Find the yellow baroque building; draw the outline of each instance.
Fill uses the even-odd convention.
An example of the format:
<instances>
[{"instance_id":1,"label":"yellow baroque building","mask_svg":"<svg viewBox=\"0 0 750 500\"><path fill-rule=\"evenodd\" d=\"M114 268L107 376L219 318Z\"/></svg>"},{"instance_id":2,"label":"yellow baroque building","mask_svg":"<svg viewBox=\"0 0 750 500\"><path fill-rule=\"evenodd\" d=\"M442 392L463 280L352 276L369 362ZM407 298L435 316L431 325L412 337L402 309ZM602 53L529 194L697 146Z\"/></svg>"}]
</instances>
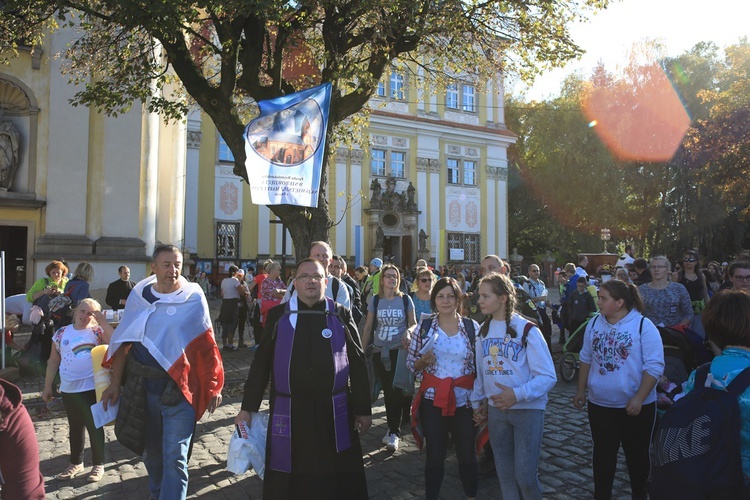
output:
<instances>
[{"instance_id":1,"label":"yellow baroque building","mask_svg":"<svg viewBox=\"0 0 750 500\"><path fill-rule=\"evenodd\" d=\"M433 266L448 263L475 265L486 254L508 255L507 210L507 148L516 138L505 126L501 78L480 90L469 82L459 80L438 91L417 90L403 74L394 69L381 83L370 103L372 111L365 136L370 138L366 148L339 148L331 155L328 192L330 215L337 224L331 230L331 243L335 253L344 256L351 266L367 263L374 257L390 258L396 264L411 268L418 257L426 258ZM251 204L249 187L233 174L233 156L211 122L199 113L193 113L188 121L188 135L199 149L193 163L188 148L185 232L185 246L200 268L208 265L209 274L223 274L231 263L247 266L267 258L280 260L285 251L289 262L294 254L291 240L268 207Z\"/></svg>"},{"instance_id":2,"label":"yellow baroque building","mask_svg":"<svg viewBox=\"0 0 750 500\"><path fill-rule=\"evenodd\" d=\"M3 182L0 192L0 248L6 252L6 296L26 292L35 280L45 275L45 268L52 259L65 259L72 272L80 261L90 262L95 268L91 294L102 302L107 285L118 278L117 267L128 264L134 280L143 279L150 271L150 255L156 242L182 244L184 228L184 194L187 132L185 124L165 125L158 115L149 114L141 103L114 119L87 107L73 107L69 101L80 88L70 83L62 71L63 60L53 56L65 49L77 34L64 28L49 35L41 47L20 47L20 56L0 68L0 160Z\"/></svg>"}]
</instances>

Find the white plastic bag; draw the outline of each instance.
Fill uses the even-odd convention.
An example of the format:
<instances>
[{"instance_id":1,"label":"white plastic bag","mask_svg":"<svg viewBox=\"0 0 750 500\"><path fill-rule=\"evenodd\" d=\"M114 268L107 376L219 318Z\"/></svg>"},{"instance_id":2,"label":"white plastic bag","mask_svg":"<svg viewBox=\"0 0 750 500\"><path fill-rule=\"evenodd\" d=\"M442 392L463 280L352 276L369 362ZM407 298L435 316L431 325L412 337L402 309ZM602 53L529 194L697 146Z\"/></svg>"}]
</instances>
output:
<instances>
[{"instance_id":1,"label":"white plastic bag","mask_svg":"<svg viewBox=\"0 0 750 500\"><path fill-rule=\"evenodd\" d=\"M237 425L230 440L227 458L227 470L235 474L243 474L251 468L255 469L257 475L262 479L264 478L267 429L268 423L268 413L253 413L249 429L244 421Z\"/></svg>"}]
</instances>

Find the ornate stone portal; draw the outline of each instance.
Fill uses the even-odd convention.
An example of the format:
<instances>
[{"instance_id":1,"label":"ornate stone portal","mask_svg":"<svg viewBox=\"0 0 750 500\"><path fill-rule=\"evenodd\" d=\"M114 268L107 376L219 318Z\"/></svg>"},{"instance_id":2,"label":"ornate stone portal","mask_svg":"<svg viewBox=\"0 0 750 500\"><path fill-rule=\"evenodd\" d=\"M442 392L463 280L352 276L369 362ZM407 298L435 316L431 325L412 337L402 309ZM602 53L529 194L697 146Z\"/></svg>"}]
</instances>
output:
<instances>
[{"instance_id":1,"label":"ornate stone portal","mask_svg":"<svg viewBox=\"0 0 750 500\"><path fill-rule=\"evenodd\" d=\"M420 240L420 249L414 247L418 237L417 230L417 218L420 213L415 200L416 194L416 189L412 183L405 180L389 177L384 180L385 189L378 178L373 178L370 185L371 195L369 202L369 207L364 210L368 216L369 238L372 255L365 257L368 259L377 257L389 262L406 267L411 267L417 256L422 257L424 252L421 247L426 245Z\"/></svg>"}]
</instances>

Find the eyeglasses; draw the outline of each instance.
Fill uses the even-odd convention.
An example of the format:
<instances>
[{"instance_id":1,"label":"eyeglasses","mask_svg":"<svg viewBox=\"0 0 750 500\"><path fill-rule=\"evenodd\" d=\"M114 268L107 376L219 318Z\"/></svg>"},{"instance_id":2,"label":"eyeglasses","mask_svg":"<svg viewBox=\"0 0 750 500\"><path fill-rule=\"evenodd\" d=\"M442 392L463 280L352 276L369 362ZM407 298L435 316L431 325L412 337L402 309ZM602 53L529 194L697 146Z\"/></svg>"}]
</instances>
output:
<instances>
[{"instance_id":1,"label":"eyeglasses","mask_svg":"<svg viewBox=\"0 0 750 500\"><path fill-rule=\"evenodd\" d=\"M384 274L383 279L397 280L398 278L398 276L393 274L387 274L389 275L385 275Z\"/></svg>"},{"instance_id":2,"label":"eyeglasses","mask_svg":"<svg viewBox=\"0 0 750 500\"><path fill-rule=\"evenodd\" d=\"M693 257L685 257L687 258L683 258L683 262L690 262L690 263L698 261L697 260L697 259Z\"/></svg>"},{"instance_id":3,"label":"eyeglasses","mask_svg":"<svg viewBox=\"0 0 750 500\"><path fill-rule=\"evenodd\" d=\"M432 280L429 278L421 278L420 277L419 282L424 283L431 283Z\"/></svg>"},{"instance_id":4,"label":"eyeglasses","mask_svg":"<svg viewBox=\"0 0 750 500\"><path fill-rule=\"evenodd\" d=\"M301 283L304 283L312 281L317 282L321 282L324 278L325 277L319 274L315 274L313 275L302 275L295 277L295 280Z\"/></svg>"},{"instance_id":5,"label":"eyeglasses","mask_svg":"<svg viewBox=\"0 0 750 500\"><path fill-rule=\"evenodd\" d=\"M534 273L539 272L541 271L538 269L531 269L530 272L536 272Z\"/></svg>"},{"instance_id":6,"label":"eyeglasses","mask_svg":"<svg viewBox=\"0 0 750 500\"><path fill-rule=\"evenodd\" d=\"M746 282L750 282L750 275L734 275L730 278L733 280L741 281Z\"/></svg>"},{"instance_id":7,"label":"eyeglasses","mask_svg":"<svg viewBox=\"0 0 750 500\"><path fill-rule=\"evenodd\" d=\"M669 269L669 266L665 265L651 265L653 266L649 266L653 269L660 269L664 270Z\"/></svg>"}]
</instances>

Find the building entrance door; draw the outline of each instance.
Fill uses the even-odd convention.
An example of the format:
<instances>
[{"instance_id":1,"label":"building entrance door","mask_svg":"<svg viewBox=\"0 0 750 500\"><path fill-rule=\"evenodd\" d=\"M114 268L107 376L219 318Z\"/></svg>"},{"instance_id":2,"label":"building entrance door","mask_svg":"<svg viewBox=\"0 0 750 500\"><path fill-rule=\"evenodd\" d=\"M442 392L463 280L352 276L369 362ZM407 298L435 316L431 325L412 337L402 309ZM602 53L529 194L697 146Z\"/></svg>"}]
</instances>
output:
<instances>
[{"instance_id":1,"label":"building entrance door","mask_svg":"<svg viewBox=\"0 0 750 500\"><path fill-rule=\"evenodd\" d=\"M26 292L27 254L27 242L28 228L23 226L0 226L0 249L5 250L5 275L6 279L5 284L5 290L6 296L9 296Z\"/></svg>"},{"instance_id":2,"label":"building entrance door","mask_svg":"<svg viewBox=\"0 0 750 500\"><path fill-rule=\"evenodd\" d=\"M397 236L385 236L383 248L383 258L384 262L398 265L402 265L399 261L401 257L401 237Z\"/></svg>"}]
</instances>

